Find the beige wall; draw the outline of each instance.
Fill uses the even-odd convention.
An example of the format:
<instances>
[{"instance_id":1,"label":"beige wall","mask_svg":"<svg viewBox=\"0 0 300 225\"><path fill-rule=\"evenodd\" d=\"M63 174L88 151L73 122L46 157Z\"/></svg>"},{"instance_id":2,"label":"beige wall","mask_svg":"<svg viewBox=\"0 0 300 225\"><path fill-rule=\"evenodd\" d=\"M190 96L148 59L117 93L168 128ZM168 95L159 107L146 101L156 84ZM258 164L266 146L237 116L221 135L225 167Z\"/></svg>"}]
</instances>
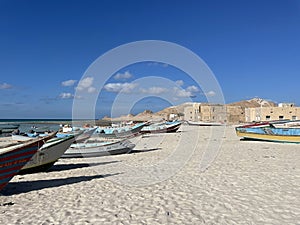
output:
<instances>
[{"instance_id":1,"label":"beige wall","mask_svg":"<svg viewBox=\"0 0 300 225\"><path fill-rule=\"evenodd\" d=\"M300 107L296 107L291 103L283 103L279 105L282 107L264 107L250 108L246 108L239 106L226 106L217 104L199 103L194 103L193 105L185 108L184 111L184 120L198 121L211 122L226 122L230 124L236 124L245 122L262 121L275 120L286 119L295 120L300 119Z\"/></svg>"},{"instance_id":2,"label":"beige wall","mask_svg":"<svg viewBox=\"0 0 300 225\"><path fill-rule=\"evenodd\" d=\"M226 122L226 108L224 105L200 103L195 103L190 107L186 107L184 110L184 119L187 120L196 121L215 122Z\"/></svg>"},{"instance_id":3,"label":"beige wall","mask_svg":"<svg viewBox=\"0 0 300 225\"><path fill-rule=\"evenodd\" d=\"M201 120L199 110L200 103L195 103L191 106L185 107L184 112L184 120L197 121Z\"/></svg>"},{"instance_id":4,"label":"beige wall","mask_svg":"<svg viewBox=\"0 0 300 225\"><path fill-rule=\"evenodd\" d=\"M226 107L227 111L227 123L235 124L237 123L241 123L245 122L245 108L244 108L240 106L228 106Z\"/></svg>"},{"instance_id":5,"label":"beige wall","mask_svg":"<svg viewBox=\"0 0 300 225\"><path fill-rule=\"evenodd\" d=\"M245 110L245 114L246 122L259 121L278 120L282 119L286 119L295 120L300 119L300 108L298 107L290 106L287 106L283 107L266 107L252 108L248 108Z\"/></svg>"}]
</instances>

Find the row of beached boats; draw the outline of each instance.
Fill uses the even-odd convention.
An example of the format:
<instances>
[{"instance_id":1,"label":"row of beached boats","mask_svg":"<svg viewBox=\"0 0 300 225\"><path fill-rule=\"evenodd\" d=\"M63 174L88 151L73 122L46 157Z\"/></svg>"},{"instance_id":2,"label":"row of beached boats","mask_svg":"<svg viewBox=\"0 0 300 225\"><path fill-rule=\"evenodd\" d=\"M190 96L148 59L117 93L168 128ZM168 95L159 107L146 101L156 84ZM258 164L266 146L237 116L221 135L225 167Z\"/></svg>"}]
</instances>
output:
<instances>
[{"instance_id":1,"label":"row of beached boats","mask_svg":"<svg viewBox=\"0 0 300 225\"><path fill-rule=\"evenodd\" d=\"M33 132L20 134L16 132L9 137L0 138L0 190L17 174L22 174L42 171L46 171L53 166L56 161L60 158L89 157L95 157L125 153L129 153L135 146L129 139L141 134L152 133L162 133L175 132L181 127L182 121L174 121L172 122L164 122L152 124L144 123L106 127L81 127L75 128L70 126L60 132L41 133ZM244 139L283 142L300 143L300 121L270 121L266 122L254 123L236 127L235 129L238 136ZM221 124L210 124L206 126L218 126ZM193 125L204 126L204 124L193 124L187 123Z\"/></svg>"},{"instance_id":2,"label":"row of beached boats","mask_svg":"<svg viewBox=\"0 0 300 225\"><path fill-rule=\"evenodd\" d=\"M100 127L75 127L67 126L60 132L45 132L41 133L33 132L23 133L15 132L9 137L0 138L0 190L17 174L22 174L45 171L51 168L59 158L90 157L95 157L125 153L129 153L135 146L130 140L130 138L147 133L153 133L176 132L181 124L180 120L171 122L149 123L149 122L122 126Z\"/></svg>"}]
</instances>

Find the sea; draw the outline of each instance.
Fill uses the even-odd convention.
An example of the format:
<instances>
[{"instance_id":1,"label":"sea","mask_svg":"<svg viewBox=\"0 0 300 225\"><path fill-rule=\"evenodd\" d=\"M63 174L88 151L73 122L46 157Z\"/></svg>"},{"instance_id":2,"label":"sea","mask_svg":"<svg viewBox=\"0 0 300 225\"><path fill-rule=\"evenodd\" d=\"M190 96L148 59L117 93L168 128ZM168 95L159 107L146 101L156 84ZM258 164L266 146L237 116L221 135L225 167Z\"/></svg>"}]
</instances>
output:
<instances>
[{"instance_id":1,"label":"sea","mask_svg":"<svg viewBox=\"0 0 300 225\"><path fill-rule=\"evenodd\" d=\"M19 125L18 129L19 129L20 132L27 132L31 130L39 132L52 131L57 131L59 130L61 126L68 124L72 125L73 123L78 124L78 126L88 123L92 124L96 121L94 120L84 120L62 119L0 119L0 137L6 136L10 136L13 129L10 130L9 127L12 125ZM98 125L103 124L107 125L107 121L96 120Z\"/></svg>"},{"instance_id":2,"label":"sea","mask_svg":"<svg viewBox=\"0 0 300 225\"><path fill-rule=\"evenodd\" d=\"M27 132L31 130L43 132L46 131L58 131L62 124L63 125L68 124L72 124L72 119L0 119L0 131L2 130L4 132L0 132L0 138L1 137L5 136L9 136L14 129L9 129L14 125L18 125L19 127L18 128L20 132Z\"/></svg>"}]
</instances>

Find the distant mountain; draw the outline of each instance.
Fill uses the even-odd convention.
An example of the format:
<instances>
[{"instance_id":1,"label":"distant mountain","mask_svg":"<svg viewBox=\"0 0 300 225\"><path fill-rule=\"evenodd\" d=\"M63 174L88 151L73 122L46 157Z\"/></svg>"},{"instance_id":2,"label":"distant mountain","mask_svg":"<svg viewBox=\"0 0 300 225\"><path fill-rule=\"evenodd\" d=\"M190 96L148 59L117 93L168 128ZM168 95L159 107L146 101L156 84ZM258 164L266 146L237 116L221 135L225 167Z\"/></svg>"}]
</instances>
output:
<instances>
[{"instance_id":1,"label":"distant mountain","mask_svg":"<svg viewBox=\"0 0 300 225\"><path fill-rule=\"evenodd\" d=\"M176 106L172 106L164 109L160 111L155 113L156 115L165 116L173 113L176 114L184 113L185 106L186 107L191 106L195 103L191 102L186 102L188 103L184 103Z\"/></svg>"}]
</instances>

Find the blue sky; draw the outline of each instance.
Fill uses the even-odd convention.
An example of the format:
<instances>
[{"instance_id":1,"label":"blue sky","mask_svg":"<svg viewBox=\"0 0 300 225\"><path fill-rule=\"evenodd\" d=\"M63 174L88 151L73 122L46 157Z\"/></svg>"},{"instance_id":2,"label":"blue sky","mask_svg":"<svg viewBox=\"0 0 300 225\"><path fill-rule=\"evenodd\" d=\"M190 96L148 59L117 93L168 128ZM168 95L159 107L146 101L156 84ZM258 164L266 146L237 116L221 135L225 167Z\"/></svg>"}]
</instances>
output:
<instances>
[{"instance_id":1,"label":"blue sky","mask_svg":"<svg viewBox=\"0 0 300 225\"><path fill-rule=\"evenodd\" d=\"M92 79L79 82L87 69L99 56L120 45L141 40L161 40L176 43L189 49L202 58L213 72L221 87L227 103L258 97L279 102L294 102L300 106L299 92L300 70L300 0L260 0L248 1L244 0L166 1L30 1L0 0L0 114L0 118L71 118L75 90L85 88L87 92L97 91ZM175 95L173 104L183 102L185 97L189 97L194 101L205 101L205 95L198 84L182 71L169 65L146 62L128 66L113 74L101 90L95 112L97 118L110 114L110 108L121 87L127 88L128 96L141 92L148 93L149 97L137 102L132 109L133 114L148 108L157 111L171 104L159 98L160 94L167 91ZM173 81L176 86L167 90L155 82L146 89L130 82L148 76L159 76ZM120 114L125 113L120 109Z\"/></svg>"}]
</instances>

